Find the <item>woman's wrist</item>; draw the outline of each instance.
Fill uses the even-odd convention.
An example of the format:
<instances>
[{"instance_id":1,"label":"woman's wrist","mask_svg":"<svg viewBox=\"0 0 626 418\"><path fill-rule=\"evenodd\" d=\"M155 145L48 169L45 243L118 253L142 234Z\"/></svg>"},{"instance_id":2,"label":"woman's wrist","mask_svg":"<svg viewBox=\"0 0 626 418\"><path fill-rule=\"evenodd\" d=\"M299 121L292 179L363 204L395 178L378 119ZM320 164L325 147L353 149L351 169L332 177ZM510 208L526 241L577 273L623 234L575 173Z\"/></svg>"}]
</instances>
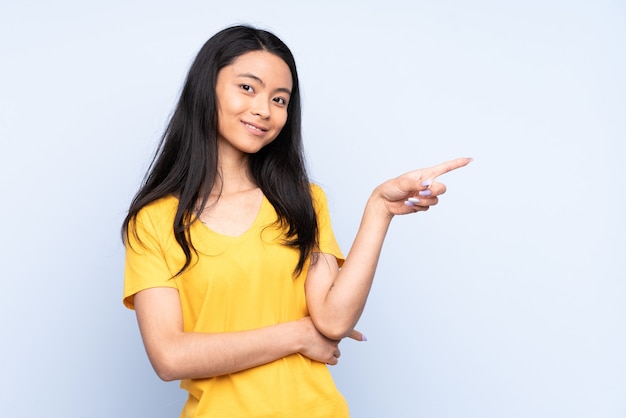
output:
<instances>
[{"instance_id":1,"label":"woman's wrist","mask_svg":"<svg viewBox=\"0 0 626 418\"><path fill-rule=\"evenodd\" d=\"M394 215L388 208L387 203L378 187L372 192L367 202L364 212L364 217L372 217L376 219L383 219L388 222L389 222L393 219Z\"/></svg>"},{"instance_id":2,"label":"woman's wrist","mask_svg":"<svg viewBox=\"0 0 626 418\"><path fill-rule=\"evenodd\" d=\"M288 328L286 332L290 339L288 343L289 348L292 353L298 353L303 351L307 344L307 337L308 327L313 325L309 317L305 317L305 318L287 323Z\"/></svg>"}]
</instances>

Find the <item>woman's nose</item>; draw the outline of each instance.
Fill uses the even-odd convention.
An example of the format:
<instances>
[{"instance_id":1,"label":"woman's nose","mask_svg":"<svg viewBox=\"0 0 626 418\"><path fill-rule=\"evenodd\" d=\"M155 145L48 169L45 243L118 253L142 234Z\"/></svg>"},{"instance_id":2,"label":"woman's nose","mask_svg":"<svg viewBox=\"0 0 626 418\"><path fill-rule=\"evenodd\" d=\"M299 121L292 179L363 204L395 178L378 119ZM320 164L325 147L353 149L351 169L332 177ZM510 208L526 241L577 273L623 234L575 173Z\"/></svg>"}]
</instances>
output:
<instances>
[{"instance_id":1,"label":"woman's nose","mask_svg":"<svg viewBox=\"0 0 626 418\"><path fill-rule=\"evenodd\" d=\"M270 116L270 107L267 99L261 95L257 95L253 101L251 109L251 113L259 116L264 119L268 119Z\"/></svg>"}]
</instances>

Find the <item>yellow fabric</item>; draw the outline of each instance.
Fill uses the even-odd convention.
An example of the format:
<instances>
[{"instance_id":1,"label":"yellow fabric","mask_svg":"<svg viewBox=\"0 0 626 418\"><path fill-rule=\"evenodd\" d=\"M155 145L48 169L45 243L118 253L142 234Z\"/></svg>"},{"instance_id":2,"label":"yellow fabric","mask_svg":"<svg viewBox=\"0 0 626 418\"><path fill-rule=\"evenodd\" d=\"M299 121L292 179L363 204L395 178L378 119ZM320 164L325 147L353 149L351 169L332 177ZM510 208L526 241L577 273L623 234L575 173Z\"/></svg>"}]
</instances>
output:
<instances>
[{"instance_id":1,"label":"yellow fabric","mask_svg":"<svg viewBox=\"0 0 626 418\"><path fill-rule=\"evenodd\" d=\"M173 218L178 202L175 197L167 197L147 206L139 214L135 228L142 243L137 243L131 231L131 247L127 247L123 303L132 310L134 294L144 289L164 286L177 288L181 299L185 332L235 332L299 319L308 315L304 289L305 273L293 279L292 273L298 259L298 250L281 245L281 231L272 225L277 218L273 206L264 198L257 218L248 231L236 238L219 234L197 221L191 227L191 239L199 253L189 270L175 278L171 278L182 266L184 256L173 236L172 227ZM294 354L265 365L233 374L205 379L189 379L181 381L181 387L189 391L189 397L180 417L238 417L278 417L337 418L350 416L346 402L335 386L327 366L298 354ZM317 214L320 233L320 251L333 255L342 263L343 257L332 231L325 194L318 186L312 185L312 193Z\"/></svg>"}]
</instances>

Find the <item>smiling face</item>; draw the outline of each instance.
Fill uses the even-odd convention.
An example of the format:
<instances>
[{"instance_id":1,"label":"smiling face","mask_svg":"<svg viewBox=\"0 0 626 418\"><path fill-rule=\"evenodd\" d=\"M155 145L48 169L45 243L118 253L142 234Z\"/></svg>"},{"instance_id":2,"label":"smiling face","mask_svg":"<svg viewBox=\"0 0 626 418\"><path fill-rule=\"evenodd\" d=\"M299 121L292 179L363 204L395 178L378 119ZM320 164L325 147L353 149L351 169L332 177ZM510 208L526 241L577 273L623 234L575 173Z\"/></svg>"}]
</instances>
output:
<instances>
[{"instance_id":1,"label":"smiling face","mask_svg":"<svg viewBox=\"0 0 626 418\"><path fill-rule=\"evenodd\" d=\"M222 158L228 153L249 154L257 152L276 138L287 121L287 109L292 88L292 78L290 70L286 63L279 57L266 51L252 51L239 56L233 63L221 69L217 76L216 91L218 114L218 145Z\"/></svg>"}]
</instances>

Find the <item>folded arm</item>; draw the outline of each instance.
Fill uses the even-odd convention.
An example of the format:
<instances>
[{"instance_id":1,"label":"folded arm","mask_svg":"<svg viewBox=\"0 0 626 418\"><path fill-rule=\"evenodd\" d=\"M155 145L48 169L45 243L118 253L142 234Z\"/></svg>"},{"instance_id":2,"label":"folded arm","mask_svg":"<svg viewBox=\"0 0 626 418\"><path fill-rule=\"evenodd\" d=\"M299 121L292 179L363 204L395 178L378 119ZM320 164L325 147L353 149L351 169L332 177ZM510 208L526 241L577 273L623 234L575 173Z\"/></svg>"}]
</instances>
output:
<instances>
[{"instance_id":1,"label":"folded arm","mask_svg":"<svg viewBox=\"0 0 626 418\"><path fill-rule=\"evenodd\" d=\"M160 287L143 290L135 295L134 302L137 317L143 341L150 361L158 376L166 381L190 378L205 378L232 373L265 364L296 353L300 353L314 360L332 365L337 364L339 353L338 347L339 341L329 339L318 332L309 317L300 320L273 325L253 330L228 333L204 333L184 332L179 294L175 288Z\"/></svg>"}]
</instances>

